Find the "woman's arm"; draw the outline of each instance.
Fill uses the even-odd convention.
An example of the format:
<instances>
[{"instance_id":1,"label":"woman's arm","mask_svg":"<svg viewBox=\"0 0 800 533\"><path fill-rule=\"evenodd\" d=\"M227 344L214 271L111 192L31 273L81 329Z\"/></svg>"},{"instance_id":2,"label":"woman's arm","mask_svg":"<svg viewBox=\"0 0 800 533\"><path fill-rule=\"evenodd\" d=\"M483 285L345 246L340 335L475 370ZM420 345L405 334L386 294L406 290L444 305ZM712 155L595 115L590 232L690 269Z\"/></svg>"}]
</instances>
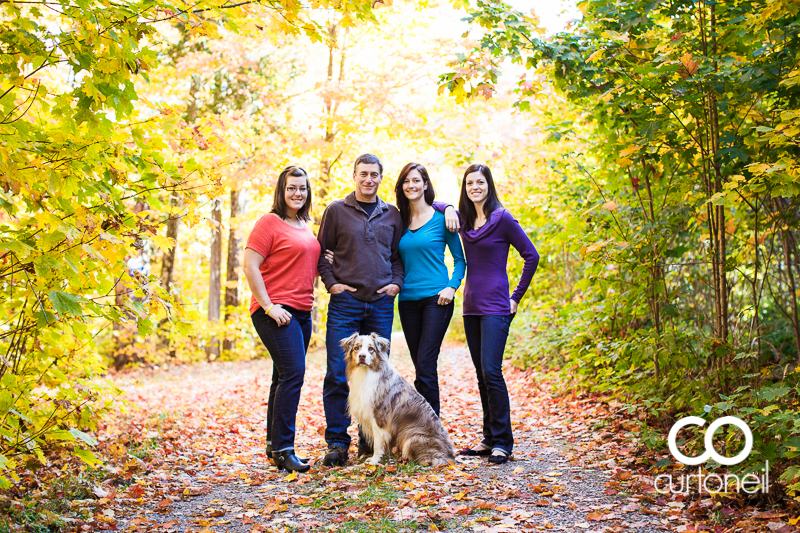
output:
<instances>
[{"instance_id":1,"label":"woman's arm","mask_svg":"<svg viewBox=\"0 0 800 533\"><path fill-rule=\"evenodd\" d=\"M457 232L460 228L460 219L457 210L450 204L434 201L432 207L438 211L442 212L445 216L445 224L449 231L453 233Z\"/></svg>"},{"instance_id":2,"label":"woman's arm","mask_svg":"<svg viewBox=\"0 0 800 533\"><path fill-rule=\"evenodd\" d=\"M454 260L454 267L452 275L447 286L438 293L439 296L438 305L446 305L453 301L455 293L460 285L465 273L466 263L458 232L445 231L445 241Z\"/></svg>"},{"instance_id":3,"label":"woman's arm","mask_svg":"<svg viewBox=\"0 0 800 533\"><path fill-rule=\"evenodd\" d=\"M518 284L512 294L511 299L514 303L512 306L512 312L515 312L516 304L519 303L527 290L534 274L537 269L539 261L539 255L535 247L532 242L516 219L507 211L503 215L504 219L503 222L506 227L505 234L508 241L520 254L524 261L523 271Z\"/></svg>"},{"instance_id":4,"label":"woman's arm","mask_svg":"<svg viewBox=\"0 0 800 533\"><path fill-rule=\"evenodd\" d=\"M252 293L259 304L265 311L270 310L267 314L277 322L279 326L287 325L291 320L291 315L288 311L284 310L280 304L272 304L270 299L260 271L260 267L265 258L257 252L250 248L245 248L244 261L243 269L250 288Z\"/></svg>"},{"instance_id":5,"label":"woman's arm","mask_svg":"<svg viewBox=\"0 0 800 533\"><path fill-rule=\"evenodd\" d=\"M445 240L448 248L454 260L454 269L448 286L457 289L460 285L464 277L466 268L466 262L464 253L460 238L458 233L445 232Z\"/></svg>"}]
</instances>

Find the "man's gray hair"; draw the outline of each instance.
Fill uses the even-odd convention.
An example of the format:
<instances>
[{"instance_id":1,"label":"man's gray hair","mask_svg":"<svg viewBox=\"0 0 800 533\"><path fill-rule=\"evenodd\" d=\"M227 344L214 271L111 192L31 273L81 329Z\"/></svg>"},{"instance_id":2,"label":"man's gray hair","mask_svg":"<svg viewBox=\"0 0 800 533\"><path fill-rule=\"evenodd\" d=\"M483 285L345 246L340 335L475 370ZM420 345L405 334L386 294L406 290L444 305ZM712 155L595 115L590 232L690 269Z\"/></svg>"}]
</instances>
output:
<instances>
[{"instance_id":1,"label":"man's gray hair","mask_svg":"<svg viewBox=\"0 0 800 533\"><path fill-rule=\"evenodd\" d=\"M379 157L373 154L369 153L364 153L357 157L354 164L354 175L357 171L357 165L361 163L368 164L378 164L381 176L383 172L383 166L381 161Z\"/></svg>"}]
</instances>

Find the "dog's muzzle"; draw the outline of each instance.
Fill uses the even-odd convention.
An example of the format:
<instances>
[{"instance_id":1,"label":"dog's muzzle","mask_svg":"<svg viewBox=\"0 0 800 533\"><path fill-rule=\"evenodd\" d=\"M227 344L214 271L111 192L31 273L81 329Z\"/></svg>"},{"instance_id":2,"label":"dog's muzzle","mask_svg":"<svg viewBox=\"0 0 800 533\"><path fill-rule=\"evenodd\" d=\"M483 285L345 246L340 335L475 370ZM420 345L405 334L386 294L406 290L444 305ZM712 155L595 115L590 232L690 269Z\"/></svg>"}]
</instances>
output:
<instances>
[{"instance_id":1,"label":"dog's muzzle","mask_svg":"<svg viewBox=\"0 0 800 533\"><path fill-rule=\"evenodd\" d=\"M361 353L358 357L358 364L361 365L366 365L366 356L362 354Z\"/></svg>"}]
</instances>

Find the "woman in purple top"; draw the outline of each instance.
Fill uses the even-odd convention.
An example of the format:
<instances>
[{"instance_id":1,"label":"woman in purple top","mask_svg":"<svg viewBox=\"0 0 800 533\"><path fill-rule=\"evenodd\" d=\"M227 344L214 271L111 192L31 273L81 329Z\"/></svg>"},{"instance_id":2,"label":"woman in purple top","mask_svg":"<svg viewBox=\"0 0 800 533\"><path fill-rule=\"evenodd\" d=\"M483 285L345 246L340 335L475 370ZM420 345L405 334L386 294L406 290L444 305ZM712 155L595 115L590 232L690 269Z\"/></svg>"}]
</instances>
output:
<instances>
[{"instance_id":1,"label":"woman in purple top","mask_svg":"<svg viewBox=\"0 0 800 533\"><path fill-rule=\"evenodd\" d=\"M468 346L476 370L483 412L483 439L477 446L461 450L460 455L489 455L489 463L502 464L507 462L513 448L513 437L510 416L510 402L502 371L503 355L511 321L538 265L539 256L533 244L514 217L501 206L489 167L473 163L465 172L461 190L459 209L462 222L461 232L467 267L463 306L463 318ZM520 280L511 297L507 272L507 262L510 245L514 247L525 260Z\"/></svg>"}]
</instances>

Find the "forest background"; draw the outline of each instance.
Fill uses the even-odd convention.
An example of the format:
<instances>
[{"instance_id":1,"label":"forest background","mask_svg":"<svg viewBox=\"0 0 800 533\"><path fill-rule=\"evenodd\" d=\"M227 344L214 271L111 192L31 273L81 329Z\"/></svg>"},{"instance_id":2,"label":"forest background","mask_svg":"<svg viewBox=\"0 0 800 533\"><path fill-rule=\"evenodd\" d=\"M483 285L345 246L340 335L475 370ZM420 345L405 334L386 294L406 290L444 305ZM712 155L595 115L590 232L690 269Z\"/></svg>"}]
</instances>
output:
<instances>
[{"instance_id":1,"label":"forest background","mask_svg":"<svg viewBox=\"0 0 800 533\"><path fill-rule=\"evenodd\" d=\"M10 488L54 453L67 453L95 465L92 436L106 410L116 408L115 392L102 378L111 368L264 357L247 315L249 295L241 270L242 242L257 218L268 211L276 174L289 163L304 165L312 177L316 224L326 204L352 189L350 164L361 151L378 152L387 166L381 195L390 199L395 174L408 161L419 161L430 169L440 198L456 203L461 171L469 162L486 162L497 176L501 197L535 243L543 259L509 342L514 363L552 372L559 395L588 389L624 399L646 445L663 448L666 428L683 415L741 416L752 428L756 445L741 471L757 471L769 459L781 494L796 498L800 489L800 376L798 159L800 130L799 5L791 0L713 2L585 1L566 30L548 35L535 15L495 1L377 3L215 2L72 0L0 1L0 307L0 486ZM327 296L320 286L315 307L315 343L322 341ZM732 455L742 446L739 432L720 432L718 449ZM684 450L701 450L703 433L684 431ZM511 278L522 269L512 252Z\"/></svg>"}]
</instances>

